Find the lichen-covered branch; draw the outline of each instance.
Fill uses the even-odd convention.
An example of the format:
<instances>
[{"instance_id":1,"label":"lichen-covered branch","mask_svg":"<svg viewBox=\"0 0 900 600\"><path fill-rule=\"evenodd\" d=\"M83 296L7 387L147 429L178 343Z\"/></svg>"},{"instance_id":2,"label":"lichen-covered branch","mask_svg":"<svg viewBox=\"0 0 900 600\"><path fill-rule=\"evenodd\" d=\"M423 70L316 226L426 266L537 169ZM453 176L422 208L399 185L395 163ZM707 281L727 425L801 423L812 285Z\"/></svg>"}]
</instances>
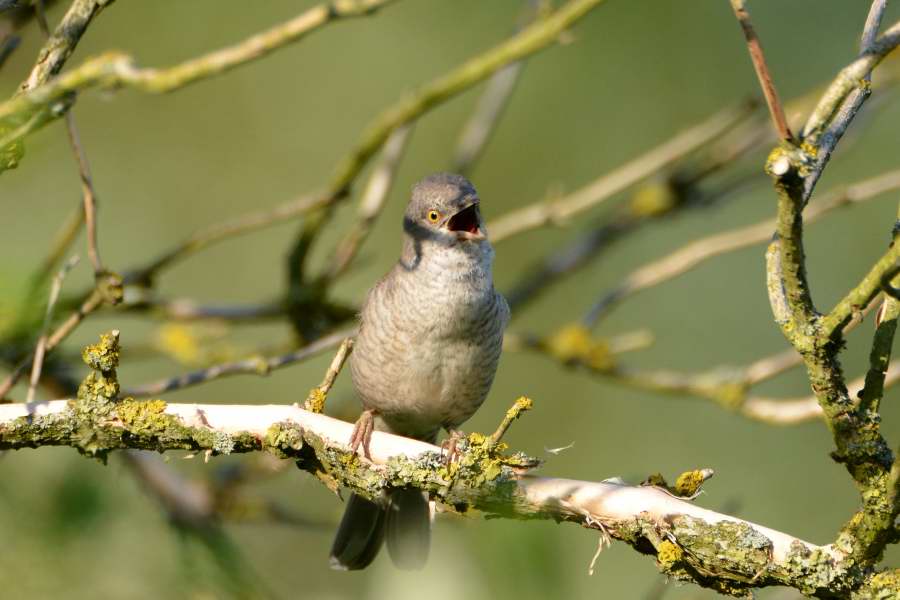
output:
<instances>
[{"instance_id":1,"label":"lichen-covered branch","mask_svg":"<svg viewBox=\"0 0 900 600\"><path fill-rule=\"evenodd\" d=\"M25 92L45 83L58 73L74 51L76 46L91 22L103 9L112 4L115 0L73 0L68 10L39 53L36 63L26 79L20 87L21 92Z\"/></svg>"},{"instance_id":2,"label":"lichen-covered branch","mask_svg":"<svg viewBox=\"0 0 900 600\"><path fill-rule=\"evenodd\" d=\"M790 535L737 518L707 510L656 486L629 486L618 481L594 482L535 476L529 472L536 462L521 454L507 455L494 437L472 434L461 443L461 459L448 465L436 446L380 432L371 437L371 462L348 450L352 424L289 405L222 405L168 404L160 400L119 399L118 364L118 332L112 332L84 350L83 359L93 370L80 386L77 398L34 404L0 404L0 448L7 450L48 446L72 446L87 455L103 459L113 450L130 449L203 451L211 455L261 451L296 460L299 467L312 473L332 489L345 486L369 498L378 498L391 486L412 486L427 491L433 498L458 512L478 511L495 516L523 519L551 519L576 523L627 542L640 551L656 556L658 567L668 575L734 595L745 595L750 588L786 584L810 593L856 588L864 575L850 571L831 547L814 545Z\"/></svg>"},{"instance_id":3,"label":"lichen-covered branch","mask_svg":"<svg viewBox=\"0 0 900 600\"><path fill-rule=\"evenodd\" d=\"M816 396L836 447L831 456L847 468L860 494L861 508L843 528L836 545L847 556L846 560L864 569L869 568L879 560L885 543L894 537L893 521L899 511L897 487L900 471L881 432L877 402L861 402L849 395L838 356L843 342L842 331L896 273L898 253L893 247L876 264L864 280L841 301L829 315L822 317L816 311L806 274L803 238L803 211L810 191L824 164L817 165L815 159L820 150L830 152L834 146L822 145L822 132L839 120L842 132L853 118L855 111L841 113L839 109L846 96L859 85L868 85L867 76L884 56L900 43L900 22L869 43L881 3L875 0L867 23L862 56L842 71L825 93L807 123L799 146L785 141L770 154L765 169L772 177L778 200L776 235L767 252L767 285L775 319L785 336L803 357L812 390Z\"/></svg>"}]
</instances>

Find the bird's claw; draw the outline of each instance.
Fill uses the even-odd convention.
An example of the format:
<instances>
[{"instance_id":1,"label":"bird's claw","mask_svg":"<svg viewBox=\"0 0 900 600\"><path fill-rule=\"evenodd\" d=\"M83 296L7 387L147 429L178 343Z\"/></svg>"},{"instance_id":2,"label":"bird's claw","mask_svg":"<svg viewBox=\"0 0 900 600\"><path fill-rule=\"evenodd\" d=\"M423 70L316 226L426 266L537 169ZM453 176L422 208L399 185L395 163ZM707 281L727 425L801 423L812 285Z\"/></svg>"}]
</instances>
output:
<instances>
[{"instance_id":1,"label":"bird's claw","mask_svg":"<svg viewBox=\"0 0 900 600\"><path fill-rule=\"evenodd\" d=\"M459 456L458 445L459 440L465 437L464 433L458 430L448 430L450 436L441 443L442 456L446 450L445 463L448 466L457 460Z\"/></svg>"},{"instance_id":2,"label":"bird's claw","mask_svg":"<svg viewBox=\"0 0 900 600\"><path fill-rule=\"evenodd\" d=\"M371 410L365 410L356 422L350 440L350 451L355 455L361 445L364 455L367 459L372 460L370 452L370 445L372 433L374 429L374 419L375 411Z\"/></svg>"}]
</instances>

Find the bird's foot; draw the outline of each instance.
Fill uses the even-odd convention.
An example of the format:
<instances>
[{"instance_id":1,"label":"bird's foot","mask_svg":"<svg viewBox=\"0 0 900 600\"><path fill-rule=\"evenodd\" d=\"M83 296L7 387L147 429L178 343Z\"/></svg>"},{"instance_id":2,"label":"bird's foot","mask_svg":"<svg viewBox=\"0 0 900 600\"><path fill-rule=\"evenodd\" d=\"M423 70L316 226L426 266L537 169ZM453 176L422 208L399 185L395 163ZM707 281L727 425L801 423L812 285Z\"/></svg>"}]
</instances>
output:
<instances>
[{"instance_id":1,"label":"bird's foot","mask_svg":"<svg viewBox=\"0 0 900 600\"><path fill-rule=\"evenodd\" d=\"M361 445L362 447L364 456L371 461L370 447L369 449L372 434L374 427L374 422L375 410L367 409L361 414L354 427L350 440L350 451L355 454Z\"/></svg>"},{"instance_id":2,"label":"bird's foot","mask_svg":"<svg viewBox=\"0 0 900 600\"><path fill-rule=\"evenodd\" d=\"M446 451L445 461L448 466L459 458L458 445L459 440L466 437L462 431L455 429L448 429L449 437L441 443L442 455Z\"/></svg>"}]
</instances>

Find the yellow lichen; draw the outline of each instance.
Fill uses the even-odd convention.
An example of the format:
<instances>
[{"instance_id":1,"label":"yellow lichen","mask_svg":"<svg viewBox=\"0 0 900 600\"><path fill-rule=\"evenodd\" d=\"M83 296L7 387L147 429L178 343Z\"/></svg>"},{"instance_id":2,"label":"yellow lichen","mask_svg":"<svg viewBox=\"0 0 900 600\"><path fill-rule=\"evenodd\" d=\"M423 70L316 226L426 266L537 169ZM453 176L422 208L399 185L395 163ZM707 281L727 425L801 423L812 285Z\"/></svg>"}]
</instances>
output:
<instances>
[{"instance_id":1,"label":"yellow lichen","mask_svg":"<svg viewBox=\"0 0 900 600\"><path fill-rule=\"evenodd\" d=\"M660 543L657 547L657 559L662 569L666 569L671 568L674 564L682 559L684 555L684 551L679 546L672 542L665 540Z\"/></svg>"},{"instance_id":2,"label":"yellow lichen","mask_svg":"<svg viewBox=\"0 0 900 600\"><path fill-rule=\"evenodd\" d=\"M664 181L657 181L641 186L631 197L628 205L631 213L637 217L652 217L664 214L673 208L677 203L677 196L669 183Z\"/></svg>"},{"instance_id":3,"label":"yellow lichen","mask_svg":"<svg viewBox=\"0 0 900 600\"><path fill-rule=\"evenodd\" d=\"M319 387L313 387L310 391L305 401L304 408L309 411L316 413L322 413L324 409L327 397L324 391Z\"/></svg>"},{"instance_id":4,"label":"yellow lichen","mask_svg":"<svg viewBox=\"0 0 900 600\"><path fill-rule=\"evenodd\" d=\"M641 485L648 486L653 486L660 487L668 489L668 484L666 480L662 474L657 472L648 476Z\"/></svg>"},{"instance_id":5,"label":"yellow lichen","mask_svg":"<svg viewBox=\"0 0 900 600\"><path fill-rule=\"evenodd\" d=\"M679 496L688 497L692 497L698 493L702 484L713 475L712 469L699 469L682 473L676 480L673 491Z\"/></svg>"},{"instance_id":6,"label":"yellow lichen","mask_svg":"<svg viewBox=\"0 0 900 600\"><path fill-rule=\"evenodd\" d=\"M100 341L96 344L86 346L83 350L82 355L83 361L92 369L104 372L109 372L114 370L118 366L119 360L119 333L116 329L100 336Z\"/></svg>"},{"instance_id":7,"label":"yellow lichen","mask_svg":"<svg viewBox=\"0 0 900 600\"><path fill-rule=\"evenodd\" d=\"M565 364L580 363L590 368L600 371L607 371L615 367L613 356L608 343L601 339L594 339L586 327L578 323L573 323L563 327L544 341L544 346L549 354Z\"/></svg>"},{"instance_id":8,"label":"yellow lichen","mask_svg":"<svg viewBox=\"0 0 900 600\"><path fill-rule=\"evenodd\" d=\"M116 414L125 427L132 433L139 435L158 435L164 432L171 425L173 417L164 413L168 404L161 399L141 401L135 400L129 398L118 403L116 407Z\"/></svg>"}]
</instances>

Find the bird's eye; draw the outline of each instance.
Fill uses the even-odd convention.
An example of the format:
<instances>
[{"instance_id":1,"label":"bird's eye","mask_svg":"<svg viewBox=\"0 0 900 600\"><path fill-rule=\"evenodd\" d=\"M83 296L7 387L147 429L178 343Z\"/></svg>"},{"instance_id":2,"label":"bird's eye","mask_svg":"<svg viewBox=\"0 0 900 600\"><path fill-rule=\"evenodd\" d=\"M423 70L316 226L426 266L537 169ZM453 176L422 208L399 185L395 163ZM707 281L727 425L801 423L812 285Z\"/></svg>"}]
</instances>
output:
<instances>
[{"instance_id":1,"label":"bird's eye","mask_svg":"<svg viewBox=\"0 0 900 600\"><path fill-rule=\"evenodd\" d=\"M428 220L432 223L436 223L440 218L440 214L436 211L432 210L428 212L427 216Z\"/></svg>"}]
</instances>

